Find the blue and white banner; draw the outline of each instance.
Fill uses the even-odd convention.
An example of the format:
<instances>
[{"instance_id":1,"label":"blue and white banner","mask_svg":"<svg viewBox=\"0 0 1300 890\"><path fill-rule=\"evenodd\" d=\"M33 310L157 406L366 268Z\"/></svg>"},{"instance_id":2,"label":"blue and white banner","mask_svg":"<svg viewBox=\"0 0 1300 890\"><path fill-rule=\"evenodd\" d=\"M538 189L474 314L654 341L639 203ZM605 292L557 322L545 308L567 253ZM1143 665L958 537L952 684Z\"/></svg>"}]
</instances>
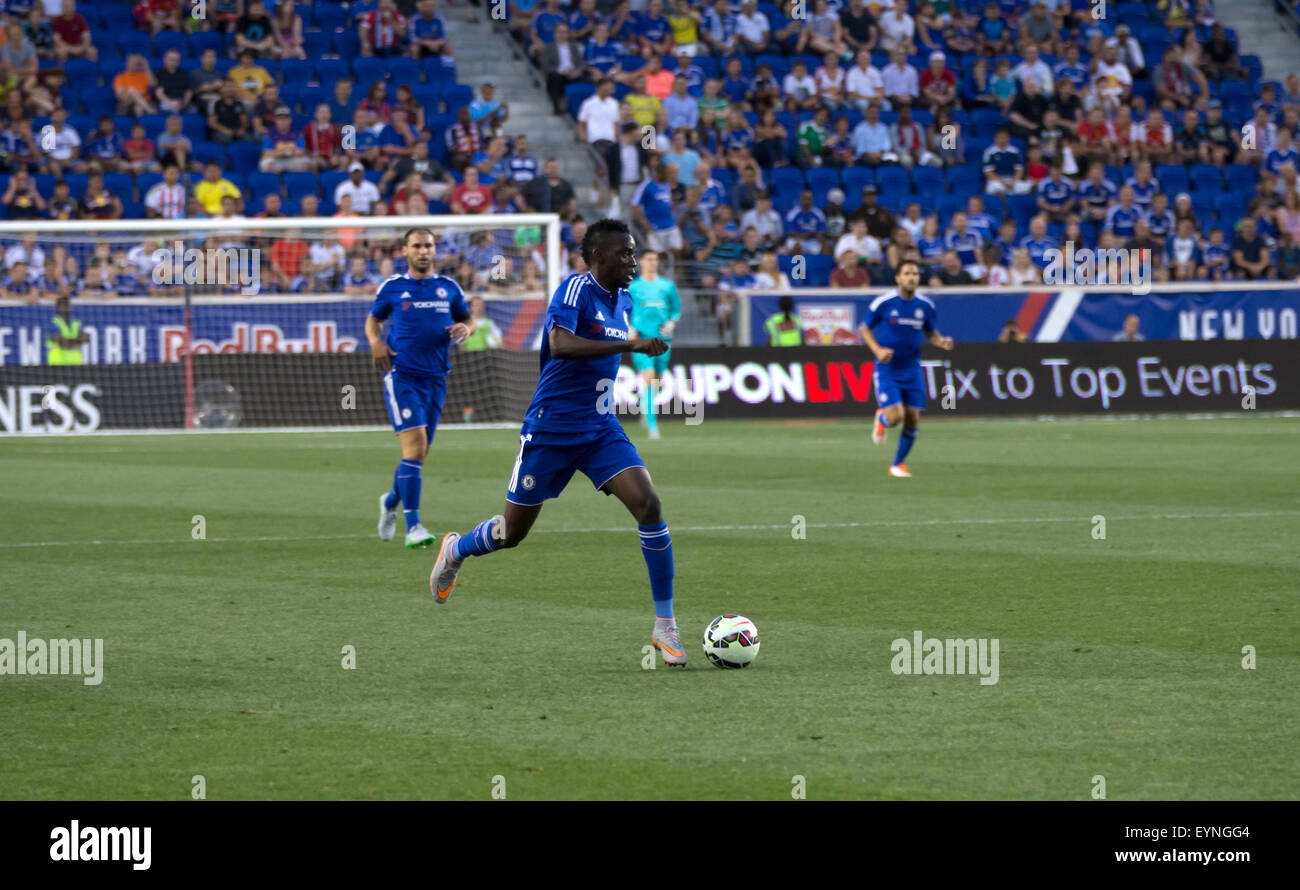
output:
<instances>
[{"instance_id":1,"label":"blue and white banner","mask_svg":"<svg viewBox=\"0 0 1300 890\"><path fill-rule=\"evenodd\" d=\"M1225 285L1220 289L1179 290L1168 287L1154 288L1144 296L1101 290L1064 289L1036 291L997 290L952 292L941 290L921 290L937 304L939 329L959 342L994 342L1010 319L1033 342L1093 342L1115 340L1129 316L1137 316L1139 333L1145 340L1209 340L1296 339L1300 307L1300 287L1280 285L1272 289ZM792 295L805 327L805 342L810 345L844 345L860 342L857 329L872 301L884 291L868 294L822 291L805 296L796 291ZM751 295L748 334L753 345L766 345L765 319L778 312L778 295Z\"/></svg>"}]
</instances>

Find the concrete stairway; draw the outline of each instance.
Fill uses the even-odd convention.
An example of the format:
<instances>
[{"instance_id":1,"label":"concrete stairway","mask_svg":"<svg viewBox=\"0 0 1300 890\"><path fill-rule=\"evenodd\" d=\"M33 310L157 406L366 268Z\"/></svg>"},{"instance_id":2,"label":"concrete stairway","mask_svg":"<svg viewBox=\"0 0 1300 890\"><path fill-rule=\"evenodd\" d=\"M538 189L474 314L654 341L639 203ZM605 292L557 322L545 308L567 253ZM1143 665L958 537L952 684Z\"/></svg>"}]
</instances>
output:
<instances>
[{"instance_id":1,"label":"concrete stairway","mask_svg":"<svg viewBox=\"0 0 1300 890\"><path fill-rule=\"evenodd\" d=\"M491 1L475 9L479 22L466 22L466 4L461 0L453 7L441 6L439 11L454 49L458 82L473 86L476 92L483 83L494 83L497 98L510 106L505 131L508 135L527 134L529 141L529 154L541 164L548 156L559 159L562 176L571 183L577 193L581 212L586 219L593 219L597 209L588 204L595 170L588 148L576 141L575 128L569 119L554 114L545 89L544 79L523 56L521 49L490 20Z\"/></svg>"},{"instance_id":2,"label":"concrete stairway","mask_svg":"<svg viewBox=\"0 0 1300 890\"><path fill-rule=\"evenodd\" d=\"M1263 80L1283 81L1288 73L1300 73L1300 40L1297 36L1293 21L1279 16L1274 8L1273 0L1222 0L1214 5L1217 17L1223 27L1236 29L1238 37L1238 50L1242 55L1258 55L1263 66Z\"/></svg>"}]
</instances>

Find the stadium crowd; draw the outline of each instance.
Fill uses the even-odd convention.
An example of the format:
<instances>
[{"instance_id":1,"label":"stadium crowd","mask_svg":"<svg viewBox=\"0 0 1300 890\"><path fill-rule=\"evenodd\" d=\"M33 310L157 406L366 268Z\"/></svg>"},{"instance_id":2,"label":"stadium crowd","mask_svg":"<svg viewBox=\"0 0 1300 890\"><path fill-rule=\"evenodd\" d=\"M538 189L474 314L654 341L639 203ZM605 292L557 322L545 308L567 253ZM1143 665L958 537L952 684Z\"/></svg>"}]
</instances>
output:
<instances>
[{"instance_id":1,"label":"stadium crowd","mask_svg":"<svg viewBox=\"0 0 1300 890\"><path fill-rule=\"evenodd\" d=\"M1299 74L1263 83L1258 59L1238 52L1235 35L1216 21L1212 0L1113 3L1101 18L1088 0L791 0L784 2L577 0L514 0L505 27L540 70L556 114L567 114L598 160L603 210L635 220L650 245L668 254L680 285L700 287L725 322L732 292L748 287L861 287L888 283L899 260L919 259L930 285L1022 286L1041 281L1053 250L1132 247L1149 259L1155 281L1300 279ZM491 84L457 84L454 52L433 0L300 3L220 0L202 20L180 0L10 2L0 44L0 204L7 219L174 219L555 211L564 219L565 265L581 271L578 193L552 160L531 157L525 134L509 132L509 102ZM31 299L62 294L171 292L147 281L148 243L61 245L7 241L0 296ZM388 248L339 229L339 235L265 234L263 291L366 290L395 262ZM518 293L541 288L543 262L538 232L484 229L439 245L446 269L487 292Z\"/></svg>"}]
</instances>

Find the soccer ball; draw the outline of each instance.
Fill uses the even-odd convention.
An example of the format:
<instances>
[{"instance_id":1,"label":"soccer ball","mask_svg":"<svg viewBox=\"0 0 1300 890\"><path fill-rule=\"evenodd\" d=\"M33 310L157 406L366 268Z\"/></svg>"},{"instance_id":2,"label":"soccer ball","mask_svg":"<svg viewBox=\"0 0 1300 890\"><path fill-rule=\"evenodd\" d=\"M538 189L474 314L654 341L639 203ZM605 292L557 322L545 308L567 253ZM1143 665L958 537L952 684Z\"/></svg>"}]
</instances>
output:
<instances>
[{"instance_id":1,"label":"soccer ball","mask_svg":"<svg viewBox=\"0 0 1300 890\"><path fill-rule=\"evenodd\" d=\"M733 614L725 614L714 619L706 627L703 638L703 646L705 654L711 663L720 668L744 668L750 665L758 654L760 642L756 627L747 617Z\"/></svg>"}]
</instances>

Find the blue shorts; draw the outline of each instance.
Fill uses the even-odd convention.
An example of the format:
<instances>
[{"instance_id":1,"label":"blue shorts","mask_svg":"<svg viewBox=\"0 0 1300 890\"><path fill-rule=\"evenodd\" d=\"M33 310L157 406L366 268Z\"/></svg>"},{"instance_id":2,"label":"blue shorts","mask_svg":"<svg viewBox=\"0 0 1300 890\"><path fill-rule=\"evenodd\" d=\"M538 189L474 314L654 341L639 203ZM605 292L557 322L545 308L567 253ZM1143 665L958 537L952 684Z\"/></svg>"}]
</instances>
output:
<instances>
[{"instance_id":1,"label":"blue shorts","mask_svg":"<svg viewBox=\"0 0 1300 890\"><path fill-rule=\"evenodd\" d=\"M403 376L396 370L390 370L383 378L385 405L395 432L401 432L423 426L428 427L428 439L432 441L441 413L446 393L446 380L444 376L430 377Z\"/></svg>"},{"instance_id":2,"label":"blue shorts","mask_svg":"<svg viewBox=\"0 0 1300 890\"><path fill-rule=\"evenodd\" d=\"M646 370L652 369L656 377L661 376L668 370L671 348L661 355L652 357L641 353L632 353L632 362L634 370L639 374Z\"/></svg>"},{"instance_id":3,"label":"blue shorts","mask_svg":"<svg viewBox=\"0 0 1300 890\"><path fill-rule=\"evenodd\" d=\"M921 410L927 407L927 396L922 372L919 362L902 368L896 368L877 362L874 370L873 377L879 408L888 408L899 403Z\"/></svg>"},{"instance_id":4,"label":"blue shorts","mask_svg":"<svg viewBox=\"0 0 1300 890\"><path fill-rule=\"evenodd\" d=\"M628 468L645 466L633 445L617 422L600 424L596 429L571 432L539 430L526 422L520 431L521 446L509 483L506 498L508 502L526 506L540 505L545 500L557 497L564 490L576 469L582 471L598 490L609 480Z\"/></svg>"}]
</instances>

